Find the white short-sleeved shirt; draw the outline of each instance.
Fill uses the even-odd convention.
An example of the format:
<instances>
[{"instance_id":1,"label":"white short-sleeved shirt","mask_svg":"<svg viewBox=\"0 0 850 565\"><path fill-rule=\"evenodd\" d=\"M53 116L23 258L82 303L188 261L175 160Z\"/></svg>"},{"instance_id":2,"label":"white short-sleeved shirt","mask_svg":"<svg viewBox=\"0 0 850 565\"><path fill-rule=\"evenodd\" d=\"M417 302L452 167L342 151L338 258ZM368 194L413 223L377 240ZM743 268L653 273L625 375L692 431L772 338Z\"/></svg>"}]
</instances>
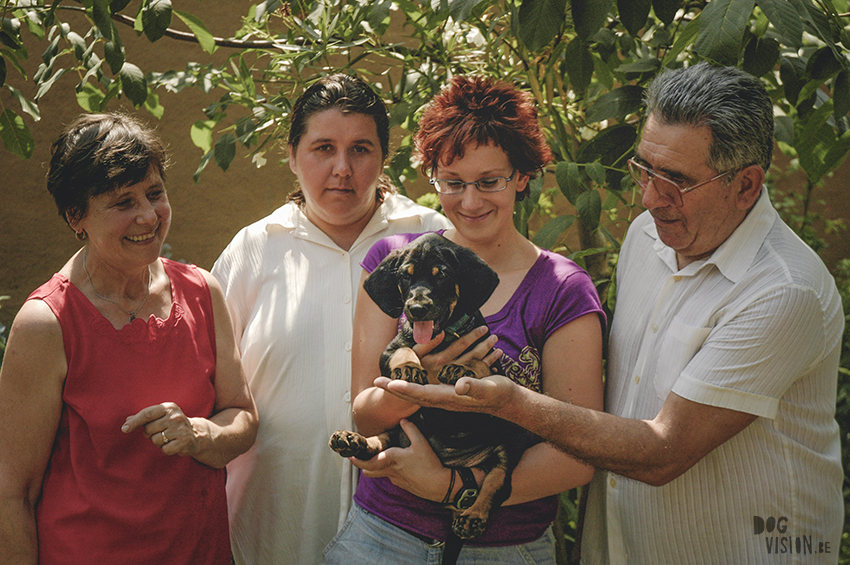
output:
<instances>
[{"instance_id":1,"label":"white short-sleeved shirt","mask_svg":"<svg viewBox=\"0 0 850 565\"><path fill-rule=\"evenodd\" d=\"M620 255L616 309L612 325L605 411L628 418L653 419L670 393L701 403L758 415L755 421L668 485L655 487L608 472L597 471L592 483L582 548L583 564L627 564L836 563L843 515L839 428L834 418L841 337L844 324L842 306L835 284L821 260L781 221L764 189L758 203L734 233L709 257L678 270L674 251L659 240L652 217L646 212L631 225Z\"/></svg>"},{"instance_id":2,"label":"white short-sleeved shirt","mask_svg":"<svg viewBox=\"0 0 850 565\"><path fill-rule=\"evenodd\" d=\"M331 540L348 511L356 479L352 465L327 447L330 434L339 429L351 429L351 352L354 308L365 254L378 239L396 233L421 232L451 227L446 218L401 196L389 194L348 252L338 247L292 203L286 204L267 217L239 231L211 270L222 285L232 316L245 372L258 407L260 423L255 445L228 465L227 493L233 552L237 564L265 565L275 563L310 565L323 563L322 550Z\"/></svg>"}]
</instances>

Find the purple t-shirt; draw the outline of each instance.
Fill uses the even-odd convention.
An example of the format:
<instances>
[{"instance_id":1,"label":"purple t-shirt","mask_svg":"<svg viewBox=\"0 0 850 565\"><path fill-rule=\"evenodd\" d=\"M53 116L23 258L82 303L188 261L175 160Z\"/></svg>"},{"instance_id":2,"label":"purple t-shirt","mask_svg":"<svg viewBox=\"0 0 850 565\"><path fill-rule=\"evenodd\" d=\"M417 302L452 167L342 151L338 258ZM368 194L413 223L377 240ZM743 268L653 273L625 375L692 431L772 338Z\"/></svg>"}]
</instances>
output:
<instances>
[{"instance_id":1,"label":"purple t-shirt","mask_svg":"<svg viewBox=\"0 0 850 565\"><path fill-rule=\"evenodd\" d=\"M549 336L568 322L590 313L597 313L604 324L604 314L596 291L588 274L572 261L560 255L543 250L507 304L497 313L485 318L491 331L499 337L497 345L504 352L500 361L504 374L519 384L536 391L541 391L541 357L544 345ZM445 540L449 531L451 511L437 503L420 498L382 478L375 479L361 476L354 499L364 509L405 530L434 539ZM495 509L491 515L486 531L479 537L469 541L469 545L511 545L531 542L539 538L554 520L557 509L557 497L551 496L542 499ZM403 247L421 234L398 234L380 240L369 251L361 264L370 273L393 250Z\"/></svg>"}]
</instances>

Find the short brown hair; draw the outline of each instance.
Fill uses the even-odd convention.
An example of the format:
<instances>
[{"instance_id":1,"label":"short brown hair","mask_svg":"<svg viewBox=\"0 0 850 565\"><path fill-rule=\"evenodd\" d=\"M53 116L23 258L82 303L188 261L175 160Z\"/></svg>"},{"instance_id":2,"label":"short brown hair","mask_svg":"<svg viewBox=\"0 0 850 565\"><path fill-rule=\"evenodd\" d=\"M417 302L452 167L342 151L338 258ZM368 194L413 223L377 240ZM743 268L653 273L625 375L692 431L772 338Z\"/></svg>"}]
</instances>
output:
<instances>
[{"instance_id":1,"label":"short brown hair","mask_svg":"<svg viewBox=\"0 0 850 565\"><path fill-rule=\"evenodd\" d=\"M164 181L168 161L167 153L162 143L152 130L135 118L121 113L83 114L63 131L52 145L52 155L47 176L47 187L54 199L59 215L66 221L79 220L85 216L90 198L145 180L151 167L155 167Z\"/></svg>"}]
</instances>

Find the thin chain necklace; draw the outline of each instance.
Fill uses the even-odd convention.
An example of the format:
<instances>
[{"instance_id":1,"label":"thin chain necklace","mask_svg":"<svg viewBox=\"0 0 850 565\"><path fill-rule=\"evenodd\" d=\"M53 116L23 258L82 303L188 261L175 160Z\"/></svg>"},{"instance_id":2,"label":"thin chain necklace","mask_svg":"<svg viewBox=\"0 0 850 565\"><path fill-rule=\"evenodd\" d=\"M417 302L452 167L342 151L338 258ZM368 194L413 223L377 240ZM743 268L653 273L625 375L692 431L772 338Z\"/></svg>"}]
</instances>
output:
<instances>
[{"instance_id":1,"label":"thin chain necklace","mask_svg":"<svg viewBox=\"0 0 850 565\"><path fill-rule=\"evenodd\" d=\"M136 318L136 314L140 311L150 294L152 275L150 265L148 265L148 274L147 291L145 297L136 309L132 311L127 311L116 301L103 296L96 289L87 268L87 247L84 254L84 270L94 293L98 297L103 300L114 304L123 312L129 316L129 322L133 322Z\"/></svg>"}]
</instances>

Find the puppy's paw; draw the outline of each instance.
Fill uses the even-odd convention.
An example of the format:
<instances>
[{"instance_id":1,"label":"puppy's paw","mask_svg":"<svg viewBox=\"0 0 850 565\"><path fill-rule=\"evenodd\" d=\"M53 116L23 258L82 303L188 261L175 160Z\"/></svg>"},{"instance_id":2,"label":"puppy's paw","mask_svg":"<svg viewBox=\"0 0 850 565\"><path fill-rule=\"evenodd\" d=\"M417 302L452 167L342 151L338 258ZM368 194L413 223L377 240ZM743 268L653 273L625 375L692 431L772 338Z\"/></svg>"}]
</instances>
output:
<instances>
[{"instance_id":1,"label":"puppy's paw","mask_svg":"<svg viewBox=\"0 0 850 565\"><path fill-rule=\"evenodd\" d=\"M455 535L462 539L470 539L479 536L485 531L487 524L486 517L470 514L461 514L454 517L452 524L452 529Z\"/></svg>"},{"instance_id":2,"label":"puppy's paw","mask_svg":"<svg viewBox=\"0 0 850 565\"><path fill-rule=\"evenodd\" d=\"M359 459L367 459L371 457L369 451L367 438L356 432L348 431L335 431L332 435L329 441L329 445L332 450L338 453L343 457L355 457Z\"/></svg>"},{"instance_id":3,"label":"puppy's paw","mask_svg":"<svg viewBox=\"0 0 850 565\"><path fill-rule=\"evenodd\" d=\"M403 380L407 382L424 385L428 383L428 373L424 368L418 365L410 364L404 364L392 369L390 377L396 380Z\"/></svg>"},{"instance_id":4,"label":"puppy's paw","mask_svg":"<svg viewBox=\"0 0 850 565\"><path fill-rule=\"evenodd\" d=\"M443 367L438 375L438 379L441 383L452 385L456 383L460 378L465 377L477 378L476 373L471 369L463 365L451 364Z\"/></svg>"}]
</instances>

